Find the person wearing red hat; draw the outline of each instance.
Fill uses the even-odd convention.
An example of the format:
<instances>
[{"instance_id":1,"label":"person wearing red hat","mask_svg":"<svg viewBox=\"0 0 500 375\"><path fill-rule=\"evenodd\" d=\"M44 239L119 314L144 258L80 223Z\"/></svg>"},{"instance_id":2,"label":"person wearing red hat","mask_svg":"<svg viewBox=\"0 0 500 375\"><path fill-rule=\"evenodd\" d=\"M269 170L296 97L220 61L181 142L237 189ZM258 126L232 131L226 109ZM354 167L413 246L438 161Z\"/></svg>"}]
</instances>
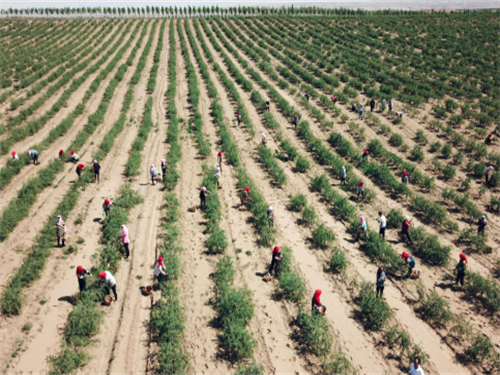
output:
<instances>
[{"instance_id":1,"label":"person wearing red hat","mask_svg":"<svg viewBox=\"0 0 500 375\"><path fill-rule=\"evenodd\" d=\"M407 184L408 184L408 174L405 169L402 174L402 183Z\"/></svg>"},{"instance_id":2,"label":"person wearing red hat","mask_svg":"<svg viewBox=\"0 0 500 375\"><path fill-rule=\"evenodd\" d=\"M15 151L12 151L11 153L13 161L14 160L19 160L19 158Z\"/></svg>"},{"instance_id":3,"label":"person wearing red hat","mask_svg":"<svg viewBox=\"0 0 500 375\"><path fill-rule=\"evenodd\" d=\"M316 290L312 299L312 311L320 313L321 312L321 308L322 306L320 300L320 296L322 293L322 291L318 289L319 290Z\"/></svg>"},{"instance_id":4,"label":"person wearing red hat","mask_svg":"<svg viewBox=\"0 0 500 375\"><path fill-rule=\"evenodd\" d=\"M337 100L333 95L331 98L332 103L335 105Z\"/></svg>"},{"instance_id":5,"label":"person wearing red hat","mask_svg":"<svg viewBox=\"0 0 500 375\"><path fill-rule=\"evenodd\" d=\"M282 257L281 253L280 248L279 246L275 246L272 251L272 259L270 267L268 272L270 276L272 276L272 272L275 267L275 264L277 268L277 262L281 261L283 257ZM276 275L276 270L275 273Z\"/></svg>"},{"instance_id":6,"label":"person wearing red hat","mask_svg":"<svg viewBox=\"0 0 500 375\"><path fill-rule=\"evenodd\" d=\"M59 152L59 159L62 159L64 152L64 151L62 148Z\"/></svg>"},{"instance_id":7,"label":"person wearing red hat","mask_svg":"<svg viewBox=\"0 0 500 375\"><path fill-rule=\"evenodd\" d=\"M401 226L401 231L399 234L400 239L404 239L403 238L405 235L411 245L412 241L410 235L409 230L411 226L411 221L410 221L408 216L405 216Z\"/></svg>"},{"instance_id":8,"label":"person wearing red hat","mask_svg":"<svg viewBox=\"0 0 500 375\"><path fill-rule=\"evenodd\" d=\"M362 155L362 159L367 160L368 160L369 152L369 150L365 150L363 154Z\"/></svg>"},{"instance_id":9,"label":"person wearing red hat","mask_svg":"<svg viewBox=\"0 0 500 375\"><path fill-rule=\"evenodd\" d=\"M357 198L358 196L358 199L361 194L364 199L364 182L362 181L360 181L357 187Z\"/></svg>"},{"instance_id":10,"label":"person wearing red hat","mask_svg":"<svg viewBox=\"0 0 500 375\"><path fill-rule=\"evenodd\" d=\"M81 163L77 165L76 172L79 177L81 177L81 173L85 167L84 164Z\"/></svg>"},{"instance_id":11,"label":"person wearing red hat","mask_svg":"<svg viewBox=\"0 0 500 375\"><path fill-rule=\"evenodd\" d=\"M292 122L295 126L296 129L298 124L299 119L297 114L295 114Z\"/></svg>"},{"instance_id":12,"label":"person wearing red hat","mask_svg":"<svg viewBox=\"0 0 500 375\"><path fill-rule=\"evenodd\" d=\"M457 285L460 281L460 285L463 286L464 284L464 279L467 263L468 263L467 258L465 254L461 253L459 256L460 260L456 267L457 273L457 275L455 285Z\"/></svg>"},{"instance_id":13,"label":"person wearing red hat","mask_svg":"<svg viewBox=\"0 0 500 375\"><path fill-rule=\"evenodd\" d=\"M106 216L107 216L107 212L111 209L112 205L112 204L109 199L105 199L102 206L103 208L103 215Z\"/></svg>"},{"instance_id":14,"label":"person wearing red hat","mask_svg":"<svg viewBox=\"0 0 500 375\"><path fill-rule=\"evenodd\" d=\"M405 251L402 254L402 258L405 264L406 263L409 267L407 277L410 277L416 264L414 257Z\"/></svg>"},{"instance_id":15,"label":"person wearing red hat","mask_svg":"<svg viewBox=\"0 0 500 375\"><path fill-rule=\"evenodd\" d=\"M238 112L236 118L237 116L238 126L240 125L242 119L241 112Z\"/></svg>"},{"instance_id":16,"label":"person wearing red hat","mask_svg":"<svg viewBox=\"0 0 500 375\"><path fill-rule=\"evenodd\" d=\"M217 155L217 162L221 170L222 173L222 151L219 151Z\"/></svg>"},{"instance_id":17,"label":"person wearing red hat","mask_svg":"<svg viewBox=\"0 0 500 375\"><path fill-rule=\"evenodd\" d=\"M80 265L79 265L76 270L76 273L78 281L80 292L80 293L84 291L86 287L86 282L85 275L87 275L91 276L90 272L85 269Z\"/></svg>"},{"instance_id":18,"label":"person wearing red hat","mask_svg":"<svg viewBox=\"0 0 500 375\"><path fill-rule=\"evenodd\" d=\"M241 203L244 208L245 206L245 202L248 198L249 200L249 195L250 187L246 186L240 194Z\"/></svg>"},{"instance_id":19,"label":"person wearing red hat","mask_svg":"<svg viewBox=\"0 0 500 375\"><path fill-rule=\"evenodd\" d=\"M73 149L70 153L71 157L71 161L75 163L79 160L79 158L75 151Z\"/></svg>"},{"instance_id":20,"label":"person wearing red hat","mask_svg":"<svg viewBox=\"0 0 500 375\"><path fill-rule=\"evenodd\" d=\"M159 284L161 281L162 275L166 275L165 270L164 259L161 255L156 262L154 266L154 275L157 279Z\"/></svg>"},{"instance_id":21,"label":"person wearing red hat","mask_svg":"<svg viewBox=\"0 0 500 375\"><path fill-rule=\"evenodd\" d=\"M115 301L117 301L116 282L116 281L112 274L108 271L103 271L99 273L99 279L101 279L101 282L105 284L107 288L107 292L109 295L110 289L112 290L115 297Z\"/></svg>"},{"instance_id":22,"label":"person wearing red hat","mask_svg":"<svg viewBox=\"0 0 500 375\"><path fill-rule=\"evenodd\" d=\"M490 133L489 134L485 140L485 142L488 146L489 145L492 143L493 139L493 135L494 134Z\"/></svg>"}]
</instances>

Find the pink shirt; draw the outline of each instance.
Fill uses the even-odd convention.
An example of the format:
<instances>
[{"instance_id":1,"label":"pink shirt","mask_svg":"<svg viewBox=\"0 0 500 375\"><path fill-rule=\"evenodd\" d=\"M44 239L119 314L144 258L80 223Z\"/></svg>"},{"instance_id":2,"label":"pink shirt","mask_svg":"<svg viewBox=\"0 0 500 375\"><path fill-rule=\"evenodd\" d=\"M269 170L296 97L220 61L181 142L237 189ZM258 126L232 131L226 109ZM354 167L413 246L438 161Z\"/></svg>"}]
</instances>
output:
<instances>
[{"instance_id":1,"label":"pink shirt","mask_svg":"<svg viewBox=\"0 0 500 375\"><path fill-rule=\"evenodd\" d=\"M123 243L124 244L128 244L129 242L129 235L128 230L123 230L122 228L122 232L121 236Z\"/></svg>"}]
</instances>

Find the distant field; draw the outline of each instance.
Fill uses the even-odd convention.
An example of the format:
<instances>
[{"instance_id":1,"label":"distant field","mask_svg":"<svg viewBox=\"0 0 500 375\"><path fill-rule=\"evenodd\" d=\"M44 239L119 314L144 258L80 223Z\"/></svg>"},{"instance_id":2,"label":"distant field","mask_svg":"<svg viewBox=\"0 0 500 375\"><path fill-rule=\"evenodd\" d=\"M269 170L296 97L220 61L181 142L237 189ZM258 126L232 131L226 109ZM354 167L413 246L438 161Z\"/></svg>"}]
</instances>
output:
<instances>
[{"instance_id":1,"label":"distant field","mask_svg":"<svg viewBox=\"0 0 500 375\"><path fill-rule=\"evenodd\" d=\"M3 19L1 24L0 109L0 260L1 362L5 373L160 373L265 374L320 373L407 374L415 356L421 357L425 373L495 373L500 371L500 216L500 93L499 12L355 14L293 16L289 14L222 17L163 18L167 9L147 10L154 18ZM110 307L102 304L107 291L97 280L101 271L109 271L116 277L118 298ZM468 259L464 290L454 288L456 266L462 252ZM69 236L64 247L57 247L55 224L58 214L64 219ZM265 282L274 246L280 246L282 256L272 281ZM167 273L150 294L145 287L157 284L152 268L162 255ZM378 267L384 267L387 279L383 298L376 298L375 284ZM405 251L414 256L419 279L406 278L409 269L400 256ZM439 8L490 7L489 2L442 2ZM397 3L352 2L345 8L386 9ZM311 313L311 300L317 288L322 290L321 303L327 308L325 314ZM76 266L90 270L86 290L79 294ZM397 236L405 215L411 219L410 242ZM121 225L128 227L131 253L125 260ZM436 3L398 3L398 8L427 9ZM387 217L386 239L379 236L379 210ZM100 162L100 183L94 182L93 160ZM484 233L477 233L477 222L484 215L488 222ZM251 188L245 209L240 209L243 188ZM205 207L199 207L201 187L209 189ZM103 200L111 199L114 208L103 217ZM38 149L40 162L35 166L27 151ZM223 156L219 181L215 175L219 150ZM152 163L159 173L155 186L151 183ZM76 164L69 159L72 149L80 157ZM368 229L358 236L362 217ZM79 163L85 166L80 177L75 172ZM269 220L268 207L273 206L274 222Z\"/></svg>"}]
</instances>

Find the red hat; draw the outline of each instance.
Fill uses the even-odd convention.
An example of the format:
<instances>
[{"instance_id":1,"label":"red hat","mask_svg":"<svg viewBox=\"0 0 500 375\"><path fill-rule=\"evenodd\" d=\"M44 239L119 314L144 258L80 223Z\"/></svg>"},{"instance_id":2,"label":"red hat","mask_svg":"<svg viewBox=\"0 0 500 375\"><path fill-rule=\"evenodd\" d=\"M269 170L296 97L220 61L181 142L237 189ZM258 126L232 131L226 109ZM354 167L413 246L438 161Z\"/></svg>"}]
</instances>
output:
<instances>
[{"instance_id":1,"label":"red hat","mask_svg":"<svg viewBox=\"0 0 500 375\"><path fill-rule=\"evenodd\" d=\"M83 274L84 272L84 270L82 266L80 265L79 265L76 270L76 274L79 275Z\"/></svg>"},{"instance_id":2,"label":"red hat","mask_svg":"<svg viewBox=\"0 0 500 375\"><path fill-rule=\"evenodd\" d=\"M75 151L73 150L69 153L72 155L76 154L75 153Z\"/></svg>"},{"instance_id":3,"label":"red hat","mask_svg":"<svg viewBox=\"0 0 500 375\"><path fill-rule=\"evenodd\" d=\"M409 255L405 250L402 254L402 258L404 259L408 259Z\"/></svg>"},{"instance_id":4,"label":"red hat","mask_svg":"<svg viewBox=\"0 0 500 375\"><path fill-rule=\"evenodd\" d=\"M242 114L240 113L242 112L238 111L238 115Z\"/></svg>"},{"instance_id":5,"label":"red hat","mask_svg":"<svg viewBox=\"0 0 500 375\"><path fill-rule=\"evenodd\" d=\"M369 154L369 151L367 150L365 150L364 154L367 155Z\"/></svg>"},{"instance_id":6,"label":"red hat","mask_svg":"<svg viewBox=\"0 0 500 375\"><path fill-rule=\"evenodd\" d=\"M222 151L219 151L218 154L220 157L222 155Z\"/></svg>"},{"instance_id":7,"label":"red hat","mask_svg":"<svg viewBox=\"0 0 500 375\"><path fill-rule=\"evenodd\" d=\"M13 157L17 154L15 153L17 152L13 151L11 153Z\"/></svg>"},{"instance_id":8,"label":"red hat","mask_svg":"<svg viewBox=\"0 0 500 375\"><path fill-rule=\"evenodd\" d=\"M165 257L160 256L158 259L158 262L163 262L164 258Z\"/></svg>"},{"instance_id":9,"label":"red hat","mask_svg":"<svg viewBox=\"0 0 500 375\"><path fill-rule=\"evenodd\" d=\"M98 277L101 279L105 279L106 277L106 273L107 272L103 271L99 273Z\"/></svg>"},{"instance_id":10,"label":"red hat","mask_svg":"<svg viewBox=\"0 0 500 375\"><path fill-rule=\"evenodd\" d=\"M314 294L314 298L318 305L319 303L320 305L320 296L322 293L322 291L318 289L319 290L316 290Z\"/></svg>"},{"instance_id":11,"label":"red hat","mask_svg":"<svg viewBox=\"0 0 500 375\"><path fill-rule=\"evenodd\" d=\"M362 180L358 185L359 187L363 187L364 183Z\"/></svg>"},{"instance_id":12,"label":"red hat","mask_svg":"<svg viewBox=\"0 0 500 375\"><path fill-rule=\"evenodd\" d=\"M279 246L275 246L273 250L273 254L280 252L280 247Z\"/></svg>"},{"instance_id":13,"label":"red hat","mask_svg":"<svg viewBox=\"0 0 500 375\"><path fill-rule=\"evenodd\" d=\"M405 170L402 175L404 176L402 177L406 177L408 174Z\"/></svg>"},{"instance_id":14,"label":"red hat","mask_svg":"<svg viewBox=\"0 0 500 375\"><path fill-rule=\"evenodd\" d=\"M462 254L459 254L460 259L466 262L467 264L468 262L465 254L461 253Z\"/></svg>"},{"instance_id":15,"label":"red hat","mask_svg":"<svg viewBox=\"0 0 500 375\"><path fill-rule=\"evenodd\" d=\"M65 153L64 152L64 150L62 149L58 152L61 154Z\"/></svg>"},{"instance_id":16,"label":"red hat","mask_svg":"<svg viewBox=\"0 0 500 375\"><path fill-rule=\"evenodd\" d=\"M109 199L105 199L104 203L107 205L109 205L111 203Z\"/></svg>"},{"instance_id":17,"label":"red hat","mask_svg":"<svg viewBox=\"0 0 500 375\"><path fill-rule=\"evenodd\" d=\"M79 165L78 163L78 168L83 169L84 169L84 164L80 163Z\"/></svg>"},{"instance_id":18,"label":"red hat","mask_svg":"<svg viewBox=\"0 0 500 375\"><path fill-rule=\"evenodd\" d=\"M492 137L492 133L489 133L488 138Z\"/></svg>"},{"instance_id":19,"label":"red hat","mask_svg":"<svg viewBox=\"0 0 500 375\"><path fill-rule=\"evenodd\" d=\"M251 188L247 186L247 187L244 188L244 192L245 191L248 193L250 189Z\"/></svg>"}]
</instances>

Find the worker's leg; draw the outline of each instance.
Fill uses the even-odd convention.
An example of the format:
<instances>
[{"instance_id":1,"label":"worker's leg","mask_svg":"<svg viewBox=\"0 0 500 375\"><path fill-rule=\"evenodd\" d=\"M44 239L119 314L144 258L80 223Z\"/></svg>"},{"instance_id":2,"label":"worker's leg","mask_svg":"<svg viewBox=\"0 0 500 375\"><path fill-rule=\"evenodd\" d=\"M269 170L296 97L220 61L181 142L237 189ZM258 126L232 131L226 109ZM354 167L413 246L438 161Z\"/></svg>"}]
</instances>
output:
<instances>
[{"instance_id":1,"label":"worker's leg","mask_svg":"<svg viewBox=\"0 0 500 375\"><path fill-rule=\"evenodd\" d=\"M412 242L409 232L405 232L405 234L410 244L412 243Z\"/></svg>"},{"instance_id":2,"label":"worker's leg","mask_svg":"<svg viewBox=\"0 0 500 375\"><path fill-rule=\"evenodd\" d=\"M117 301L117 295L116 288L116 284L111 287L111 288L113 292L115 297L115 301Z\"/></svg>"},{"instance_id":3,"label":"worker's leg","mask_svg":"<svg viewBox=\"0 0 500 375\"><path fill-rule=\"evenodd\" d=\"M59 248L60 246L60 236L57 236L57 244Z\"/></svg>"},{"instance_id":4,"label":"worker's leg","mask_svg":"<svg viewBox=\"0 0 500 375\"><path fill-rule=\"evenodd\" d=\"M273 255L271 264L269 270L269 274L272 275L272 274L273 268L274 270L275 262L274 255Z\"/></svg>"},{"instance_id":5,"label":"worker's leg","mask_svg":"<svg viewBox=\"0 0 500 375\"><path fill-rule=\"evenodd\" d=\"M385 237L385 232L386 228L380 228L380 229L379 233L381 234L384 239Z\"/></svg>"},{"instance_id":6,"label":"worker's leg","mask_svg":"<svg viewBox=\"0 0 500 375\"><path fill-rule=\"evenodd\" d=\"M61 239L62 241L62 247L65 247L65 239L64 235Z\"/></svg>"},{"instance_id":7,"label":"worker's leg","mask_svg":"<svg viewBox=\"0 0 500 375\"><path fill-rule=\"evenodd\" d=\"M84 277L80 278L78 278L79 286L80 293L85 290L86 285L86 281Z\"/></svg>"},{"instance_id":8,"label":"worker's leg","mask_svg":"<svg viewBox=\"0 0 500 375\"><path fill-rule=\"evenodd\" d=\"M127 259L130 255L129 248L129 243L125 243L124 245L125 251L125 256Z\"/></svg>"},{"instance_id":9,"label":"worker's leg","mask_svg":"<svg viewBox=\"0 0 500 375\"><path fill-rule=\"evenodd\" d=\"M162 274L161 273L158 275L154 277L156 277L159 284L161 283L161 278Z\"/></svg>"},{"instance_id":10,"label":"worker's leg","mask_svg":"<svg viewBox=\"0 0 500 375\"><path fill-rule=\"evenodd\" d=\"M458 272L457 279L458 277L458 281L456 282L460 282L460 285L463 286L464 284L464 278L465 272Z\"/></svg>"}]
</instances>

